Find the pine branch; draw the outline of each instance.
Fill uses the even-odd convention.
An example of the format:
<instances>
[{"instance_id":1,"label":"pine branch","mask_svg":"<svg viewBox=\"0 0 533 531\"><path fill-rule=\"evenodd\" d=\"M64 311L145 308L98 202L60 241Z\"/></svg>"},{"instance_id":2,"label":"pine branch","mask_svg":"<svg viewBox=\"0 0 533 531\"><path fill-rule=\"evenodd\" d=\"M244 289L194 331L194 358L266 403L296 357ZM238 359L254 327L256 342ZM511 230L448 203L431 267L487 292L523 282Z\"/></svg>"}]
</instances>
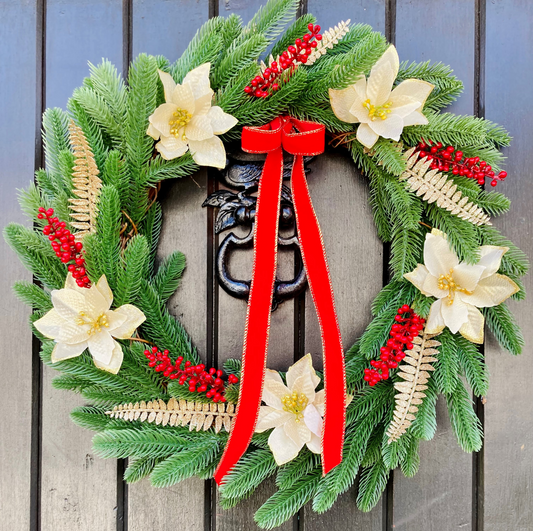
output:
<instances>
[{"instance_id":1,"label":"pine branch","mask_svg":"<svg viewBox=\"0 0 533 531\"><path fill-rule=\"evenodd\" d=\"M65 183L61 181L61 173L58 160L60 153L64 150L68 150L69 146L68 137L68 128L69 118L67 113L61 109L57 108L46 109L43 115L43 144L45 152L45 159L46 169L51 179L54 183L56 191L60 190Z\"/></svg>"},{"instance_id":2,"label":"pine branch","mask_svg":"<svg viewBox=\"0 0 533 531\"><path fill-rule=\"evenodd\" d=\"M456 339L448 330L444 330L441 334L439 338L441 346L437 362L435 364L435 372L433 376L435 382L440 393L447 394L453 393L457 385L459 377L459 367L457 354Z\"/></svg>"},{"instance_id":3,"label":"pine branch","mask_svg":"<svg viewBox=\"0 0 533 531\"><path fill-rule=\"evenodd\" d=\"M213 426L215 433L219 433L223 426L226 432L230 432L232 420L235 415L234 403L205 403L171 399L166 403L161 399L152 401L132 403L115 406L112 411L104 412L112 418L118 418L129 421L135 421L153 423L164 426L189 426L189 430L206 431Z\"/></svg>"},{"instance_id":4,"label":"pine branch","mask_svg":"<svg viewBox=\"0 0 533 531\"><path fill-rule=\"evenodd\" d=\"M308 24L316 24L316 19L311 13L307 13L295 20L288 29L284 32L273 46L270 55L276 57L282 54L290 45L294 45L295 40L298 38L302 38L304 34L308 32Z\"/></svg>"},{"instance_id":5,"label":"pine branch","mask_svg":"<svg viewBox=\"0 0 533 531\"><path fill-rule=\"evenodd\" d=\"M243 33L250 32L262 33L267 38L269 42L273 42L277 36L281 34L288 23L296 16L299 5L299 0L269 0L263 7L262 5L245 28Z\"/></svg>"},{"instance_id":6,"label":"pine branch","mask_svg":"<svg viewBox=\"0 0 533 531\"><path fill-rule=\"evenodd\" d=\"M128 458L128 466L124 473L124 481L130 484L137 482L149 476L153 469L161 460L161 458L145 457L141 458Z\"/></svg>"},{"instance_id":7,"label":"pine branch","mask_svg":"<svg viewBox=\"0 0 533 531\"><path fill-rule=\"evenodd\" d=\"M410 438L408 446L407 446L405 458L400 462L401 469L403 473L406 477L414 477L418 471L420 464L420 456L418 451L419 445L419 439L415 436Z\"/></svg>"},{"instance_id":8,"label":"pine branch","mask_svg":"<svg viewBox=\"0 0 533 531\"><path fill-rule=\"evenodd\" d=\"M404 157L407 163L407 169L400 177L400 181L406 181L409 190L415 193L430 204L435 202L439 208L443 208L462 219L469 221L475 225L490 224L490 218L476 205L468 200L468 196L463 196L462 192L457 191L457 187L452 180L435 169L428 171L432 162L426 158L419 159L419 152L415 152L415 147L405 152Z\"/></svg>"},{"instance_id":9,"label":"pine branch","mask_svg":"<svg viewBox=\"0 0 533 531\"><path fill-rule=\"evenodd\" d=\"M50 294L37 285L27 281L16 281L13 287L15 293L20 300L40 312L46 312L52 309L53 306L51 300Z\"/></svg>"},{"instance_id":10,"label":"pine branch","mask_svg":"<svg viewBox=\"0 0 533 531\"><path fill-rule=\"evenodd\" d=\"M334 27L323 32L321 41L319 41L317 46L308 57L306 65L311 66L321 57L326 54L328 50L330 50L348 33L350 20L349 18L347 21L342 21Z\"/></svg>"},{"instance_id":11,"label":"pine branch","mask_svg":"<svg viewBox=\"0 0 533 531\"><path fill-rule=\"evenodd\" d=\"M74 187L72 192L77 198L69 199L70 206L68 207L75 212L70 215L75 220L69 224L79 231L75 233L76 240L81 240L87 234L96 232L96 219L98 215L98 204L100 192L102 184L93 154L82 129L71 120L69 126L70 142L74 153L75 159L72 177Z\"/></svg>"},{"instance_id":12,"label":"pine branch","mask_svg":"<svg viewBox=\"0 0 533 531\"><path fill-rule=\"evenodd\" d=\"M128 243L123 255L123 268L119 268L118 277L115 292L115 305L118 306L129 303L134 303L137 299L141 284L141 280L147 276L148 270L149 247L145 236L139 235L135 235Z\"/></svg>"},{"instance_id":13,"label":"pine branch","mask_svg":"<svg viewBox=\"0 0 533 531\"><path fill-rule=\"evenodd\" d=\"M501 346L512 354L517 355L521 354L525 343L523 335L518 325L514 316L505 303L498 305L499 306L481 309L485 317L487 325Z\"/></svg>"},{"instance_id":14,"label":"pine branch","mask_svg":"<svg viewBox=\"0 0 533 531\"><path fill-rule=\"evenodd\" d=\"M394 412L394 418L386 432L389 444L399 439L407 430L415 419L415 414L418 410L418 405L422 404L422 399L426 396L423 391L427 390L427 385L430 375L428 371L435 370L431 363L438 360L433 356L439 353L435 348L441 344L437 341L432 339L434 335L422 333L413 339L413 349L405 352L404 364L400 366L397 376L406 381L394 383L394 387L398 392L395 397L396 406Z\"/></svg>"},{"instance_id":15,"label":"pine branch","mask_svg":"<svg viewBox=\"0 0 533 531\"><path fill-rule=\"evenodd\" d=\"M368 512L376 505L380 497L386 486L389 475L389 470L381 460L380 460L368 468L363 469L360 477L357 501L357 506L361 511Z\"/></svg>"},{"instance_id":16,"label":"pine branch","mask_svg":"<svg viewBox=\"0 0 533 531\"><path fill-rule=\"evenodd\" d=\"M423 392L426 396L420 405L415 420L413 421L409 430L413 437L423 439L428 441L434 438L437 428L437 424L436 405L438 396L436 386L434 379L430 379L427 384L427 389Z\"/></svg>"},{"instance_id":17,"label":"pine branch","mask_svg":"<svg viewBox=\"0 0 533 531\"><path fill-rule=\"evenodd\" d=\"M154 289L165 304L172 295L173 295L179 286L182 275L186 265L185 255L180 252L173 252L160 264L158 270L151 283Z\"/></svg>"},{"instance_id":18,"label":"pine branch","mask_svg":"<svg viewBox=\"0 0 533 531\"><path fill-rule=\"evenodd\" d=\"M148 267L148 273L149 279L153 277L158 244L162 228L163 217L161 205L158 201L155 201L148 211L142 227L141 233L144 234L147 239L149 248Z\"/></svg>"}]
</instances>

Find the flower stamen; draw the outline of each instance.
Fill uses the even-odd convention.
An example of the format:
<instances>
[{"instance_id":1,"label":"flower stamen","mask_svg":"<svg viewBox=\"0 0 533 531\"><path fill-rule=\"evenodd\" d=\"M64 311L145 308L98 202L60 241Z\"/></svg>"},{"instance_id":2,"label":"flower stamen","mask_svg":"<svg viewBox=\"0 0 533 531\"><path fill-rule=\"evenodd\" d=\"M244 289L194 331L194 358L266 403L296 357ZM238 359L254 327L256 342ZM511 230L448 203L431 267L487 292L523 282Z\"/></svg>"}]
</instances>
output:
<instances>
[{"instance_id":1,"label":"flower stamen","mask_svg":"<svg viewBox=\"0 0 533 531\"><path fill-rule=\"evenodd\" d=\"M100 314L95 320L85 314L86 313L80 310L79 316L76 320L76 324L80 326L85 325L89 325L91 328L86 332L89 336L99 332L101 332L102 327L109 328L109 323L107 317L105 313Z\"/></svg>"},{"instance_id":2,"label":"flower stamen","mask_svg":"<svg viewBox=\"0 0 533 531\"><path fill-rule=\"evenodd\" d=\"M375 106L370 103L370 99L368 99L361 105L368 110L370 119L374 122L377 118L381 118L382 120L386 120L391 111L389 108L392 104L388 102L380 106Z\"/></svg>"},{"instance_id":3,"label":"flower stamen","mask_svg":"<svg viewBox=\"0 0 533 531\"><path fill-rule=\"evenodd\" d=\"M169 121L170 129L170 133L177 138L180 134L181 129L186 126L193 117L191 113L183 109L178 108L173 114Z\"/></svg>"},{"instance_id":4,"label":"flower stamen","mask_svg":"<svg viewBox=\"0 0 533 531\"><path fill-rule=\"evenodd\" d=\"M303 412L307 406L309 401L306 395L303 393L298 394L297 392L294 392L285 396L281 399L283 406L284 411L292 413L296 415L296 422L299 422L303 417Z\"/></svg>"},{"instance_id":5,"label":"flower stamen","mask_svg":"<svg viewBox=\"0 0 533 531\"><path fill-rule=\"evenodd\" d=\"M448 305L452 305L455 297L455 292L460 292L471 296L474 292L467 290L456 283L453 278L453 269L450 269L449 273L445 275L441 274L438 279L438 285L439 289L444 290L449 292L447 297L448 301Z\"/></svg>"}]
</instances>

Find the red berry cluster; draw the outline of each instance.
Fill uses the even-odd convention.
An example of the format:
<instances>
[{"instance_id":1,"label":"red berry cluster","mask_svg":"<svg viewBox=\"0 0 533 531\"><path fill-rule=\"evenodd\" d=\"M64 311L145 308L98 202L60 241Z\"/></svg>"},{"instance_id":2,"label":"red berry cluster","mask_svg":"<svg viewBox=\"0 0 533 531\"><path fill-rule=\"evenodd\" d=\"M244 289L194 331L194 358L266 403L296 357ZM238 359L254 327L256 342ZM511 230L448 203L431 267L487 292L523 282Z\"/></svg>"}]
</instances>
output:
<instances>
[{"instance_id":1,"label":"red berry cluster","mask_svg":"<svg viewBox=\"0 0 533 531\"><path fill-rule=\"evenodd\" d=\"M304 34L303 39L297 38L294 45L289 46L287 50L282 53L279 58L279 64L274 62L264 71L262 76L257 76L251 81L250 86L244 88L244 93L257 97L261 97L265 98L269 96L269 89L276 92L279 88L279 84L276 81L283 71L294 67L296 62L306 63L310 54L312 53L312 49L317 47L318 43L323 37L319 33L321 29L319 25L308 24L309 33Z\"/></svg>"},{"instance_id":2,"label":"red berry cluster","mask_svg":"<svg viewBox=\"0 0 533 531\"><path fill-rule=\"evenodd\" d=\"M434 143L431 141L426 142L422 141L416 146L421 158L426 157L431 161L431 168L446 172L450 172L454 175L466 176L477 180L478 184L483 185L486 178L491 179L491 186L495 187L499 181L503 181L507 176L507 172L501 170L497 176L491 166L484 161L480 161L480 157L465 157L462 151L456 149L452 146L444 147L442 143Z\"/></svg>"},{"instance_id":3,"label":"red berry cluster","mask_svg":"<svg viewBox=\"0 0 533 531\"><path fill-rule=\"evenodd\" d=\"M70 271L78 286L90 288L90 281L86 274L85 264L85 260L83 256L83 247L81 242L76 242L75 237L66 227L66 222L60 222L58 218L53 216L54 210L41 207L39 209L38 219L47 219L48 223L43 229L43 233L51 242L52 247L58 257L65 264L72 262L68 266L68 270Z\"/></svg>"},{"instance_id":4,"label":"red berry cluster","mask_svg":"<svg viewBox=\"0 0 533 531\"><path fill-rule=\"evenodd\" d=\"M368 382L370 386L376 385L379 381L389 379L389 370L397 368L399 363L405 356L404 349L409 350L413 348L413 340L424 327L425 319L419 317L407 304L399 308L395 317L395 322L392 326L390 334L391 338L387 341L387 345L380 349L380 360L371 360L372 369L367 368L364 372L364 380Z\"/></svg>"},{"instance_id":5,"label":"red berry cluster","mask_svg":"<svg viewBox=\"0 0 533 531\"><path fill-rule=\"evenodd\" d=\"M173 379L178 379L178 382L181 386L187 384L190 392L206 393L206 397L212 399L213 402L225 402L225 384L222 379L223 371L212 368L206 371L204 364L193 366L190 361L186 361L182 370L181 365L184 357L179 356L174 363L170 359L168 350L161 351L155 346L150 349L143 352L149 361L148 366L155 368L155 372L162 372L164 376ZM228 374L228 383L233 384L238 382L239 378L232 374Z\"/></svg>"}]
</instances>

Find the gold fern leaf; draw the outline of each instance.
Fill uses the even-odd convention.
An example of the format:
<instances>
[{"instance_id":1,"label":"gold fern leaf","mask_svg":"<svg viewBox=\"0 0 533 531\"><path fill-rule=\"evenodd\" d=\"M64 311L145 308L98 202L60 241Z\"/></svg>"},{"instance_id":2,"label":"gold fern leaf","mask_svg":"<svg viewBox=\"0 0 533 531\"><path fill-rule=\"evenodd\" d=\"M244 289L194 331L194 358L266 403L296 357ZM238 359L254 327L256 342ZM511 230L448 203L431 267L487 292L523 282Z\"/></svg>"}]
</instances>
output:
<instances>
[{"instance_id":1,"label":"gold fern leaf","mask_svg":"<svg viewBox=\"0 0 533 531\"><path fill-rule=\"evenodd\" d=\"M326 54L328 49L332 49L334 45L338 44L339 40L343 38L345 34L349 31L350 18L346 21L341 21L338 25L323 32L321 41L318 41L317 47L313 49L312 53L308 57L306 65L311 65L324 54Z\"/></svg>"},{"instance_id":2,"label":"gold fern leaf","mask_svg":"<svg viewBox=\"0 0 533 531\"><path fill-rule=\"evenodd\" d=\"M414 153L416 148L411 148L403 154L407 164L407 170L400 175L400 181L406 181L409 190L415 193L430 204L436 202L437 206L446 210L457 216L470 222L475 225L491 225L489 216L479 207L472 202L458 190L453 181L435 169L428 171L432 162L425 158L419 159L419 152Z\"/></svg>"},{"instance_id":3,"label":"gold fern leaf","mask_svg":"<svg viewBox=\"0 0 533 531\"><path fill-rule=\"evenodd\" d=\"M111 418L152 423L173 426L189 426L190 432L194 429L206 431L213 426L217 434L223 428L229 433L235 413L235 407L233 403L204 403L172 398L166 403L162 399L146 402L144 401L115 406L112 411L105 411Z\"/></svg>"},{"instance_id":4,"label":"gold fern leaf","mask_svg":"<svg viewBox=\"0 0 533 531\"><path fill-rule=\"evenodd\" d=\"M429 371L435 370L431 363L436 361L435 355L439 353L435 347L441 346L441 342L431 339L436 336L422 333L413 339L413 349L405 352L406 355L397 375L405 381L395 383L394 387L398 392L395 397L396 404L393 419L387 430L388 443L398 440L406 431L416 417L418 406L426 396L423 391L427 389L427 383L430 376Z\"/></svg>"},{"instance_id":5,"label":"gold fern leaf","mask_svg":"<svg viewBox=\"0 0 533 531\"><path fill-rule=\"evenodd\" d=\"M70 223L72 227L79 230L74 235L77 240L81 240L86 234L95 232L98 212L97 206L102 183L99 177L99 172L91 149L82 129L72 121L69 125L70 141L75 159L72 177L73 183L73 194L77 197L69 199L69 208L73 211L70 217L74 220Z\"/></svg>"}]
</instances>

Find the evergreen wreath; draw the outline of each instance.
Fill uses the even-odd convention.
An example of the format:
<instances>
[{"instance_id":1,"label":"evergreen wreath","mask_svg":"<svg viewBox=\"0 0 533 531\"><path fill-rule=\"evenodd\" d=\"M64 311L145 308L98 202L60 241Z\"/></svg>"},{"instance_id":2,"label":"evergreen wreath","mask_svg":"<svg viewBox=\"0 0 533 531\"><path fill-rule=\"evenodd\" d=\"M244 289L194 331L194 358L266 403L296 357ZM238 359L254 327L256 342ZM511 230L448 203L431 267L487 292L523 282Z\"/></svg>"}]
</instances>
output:
<instances>
[{"instance_id":1,"label":"evergreen wreath","mask_svg":"<svg viewBox=\"0 0 533 531\"><path fill-rule=\"evenodd\" d=\"M343 462L322 477L314 433L294 459L271 452L273 398L260 414L258 429L249 448L220 489L222 506L228 508L249 497L263 480L275 474L278 491L255 513L258 526L268 529L281 525L310 500L315 511L323 513L359 478L357 506L367 512L378 502L391 470L399 466L407 477L415 476L419 465L418 444L435 436L437 395L445 396L453 429L463 451L480 451L483 436L467 384L476 397L487 394L488 375L480 344L485 321L501 346L516 356L523 348L523 337L504 300L509 297L521 300L525 295L520 279L528 270L527 256L490 224L489 218L508 211L511 202L501 193L482 189L486 179L494 186L505 179L501 149L511 141L505 129L484 119L441 112L461 93L462 83L442 63L396 64L397 54L381 34L364 25L342 22L322 35L311 13L296 19L298 0L270 0L245 26L237 15L212 18L202 26L181 57L172 65L163 57L140 55L132 63L125 83L109 61L90 67L90 75L67 103L68 111L48 108L42 120L47 169L37 170L34 183L20 193L20 206L33 222L33 229L13 223L5 227L5 238L38 282L16 282L15 293L32 308L32 329L41 342L41 360L60 372L53 386L81 393L90 405L73 410L71 417L79 426L96 431L94 449L101 457L130 459L124 479L131 483L149 475L155 487L166 487L192 476L211 478L225 446L238 398L241 361L229 359L222 370L206 368L184 327L167 311L166 302L178 287L185 265L185 256L176 251L157 265L155 257L163 220L157 193L160 181L192 175L200 165L225 166L224 143L240 139L243 126L262 126L282 114L324 124L334 146L349 150L355 164L369 180L370 200L379 237L390 246L390 281L373 300L373 319L361 337L345 354L348 401ZM290 391L279 398L279 416L290 414L300 421L310 403L320 419L324 396L321 381L307 356L284 373L268 372L267 381ZM306 394L298 393L294 374L310 379L312 389ZM195 108L168 107L177 89L183 101L195 102ZM394 100L390 88L401 87Z\"/></svg>"}]
</instances>

